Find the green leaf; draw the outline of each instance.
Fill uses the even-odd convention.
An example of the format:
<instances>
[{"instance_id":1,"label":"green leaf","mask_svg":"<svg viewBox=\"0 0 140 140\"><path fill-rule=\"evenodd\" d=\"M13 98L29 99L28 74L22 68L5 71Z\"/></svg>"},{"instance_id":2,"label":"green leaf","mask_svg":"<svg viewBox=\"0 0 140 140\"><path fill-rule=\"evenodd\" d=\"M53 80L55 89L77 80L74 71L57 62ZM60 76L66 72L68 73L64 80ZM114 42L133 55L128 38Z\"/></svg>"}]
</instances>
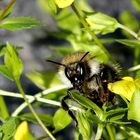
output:
<instances>
[{"instance_id":1,"label":"green leaf","mask_svg":"<svg viewBox=\"0 0 140 140\"><path fill-rule=\"evenodd\" d=\"M57 17L55 17L57 21L58 26L62 29L68 31L75 33L76 35L81 33L79 20L77 19L76 15L69 10L68 9L64 9L57 15L55 16Z\"/></svg>"},{"instance_id":2,"label":"green leaf","mask_svg":"<svg viewBox=\"0 0 140 140\"><path fill-rule=\"evenodd\" d=\"M42 89L44 89L56 86L56 85L60 85L61 81L59 79L57 74L55 73L57 72L48 72L42 73L35 71L36 72L26 74L27 77L37 86Z\"/></svg>"},{"instance_id":3,"label":"green leaf","mask_svg":"<svg viewBox=\"0 0 140 140\"><path fill-rule=\"evenodd\" d=\"M3 134L4 133L0 132L0 140L2 140Z\"/></svg>"},{"instance_id":4,"label":"green leaf","mask_svg":"<svg viewBox=\"0 0 140 140\"><path fill-rule=\"evenodd\" d=\"M138 89L139 88L140 90L140 78L137 78L135 81L135 83Z\"/></svg>"},{"instance_id":5,"label":"green leaf","mask_svg":"<svg viewBox=\"0 0 140 140\"><path fill-rule=\"evenodd\" d=\"M91 55L92 56L96 58L98 60L105 63L108 62L108 58L109 59L106 53L99 47L92 42L90 40L89 42L84 40L78 40L74 39L77 37L74 36L70 38L69 39L70 43L71 43L74 50L77 51L82 51L86 52L89 51Z\"/></svg>"},{"instance_id":6,"label":"green leaf","mask_svg":"<svg viewBox=\"0 0 140 140\"><path fill-rule=\"evenodd\" d=\"M68 115L68 113L61 108L57 110L53 118L53 121L55 129L54 132L55 132L59 131L63 129L71 123L72 121L71 117Z\"/></svg>"},{"instance_id":7,"label":"green leaf","mask_svg":"<svg viewBox=\"0 0 140 140\"><path fill-rule=\"evenodd\" d=\"M102 13L89 13L91 14L87 14L86 20L89 25L91 29L92 30L97 34L102 34L102 35L113 32L119 27L119 24L115 18L109 16Z\"/></svg>"},{"instance_id":8,"label":"green leaf","mask_svg":"<svg viewBox=\"0 0 140 140\"><path fill-rule=\"evenodd\" d=\"M136 40L124 39L116 39L116 41L120 43L133 48L140 47L140 41Z\"/></svg>"},{"instance_id":9,"label":"green leaf","mask_svg":"<svg viewBox=\"0 0 140 140\"><path fill-rule=\"evenodd\" d=\"M125 116L126 112L126 110L129 110L126 108L122 109L124 108L120 108L118 109L115 110L117 111L113 110L114 111L110 110L111 111L107 112L107 116L106 119L109 123L120 124L120 125L123 124L121 125L126 124L131 124L131 122L124 122L120 120Z\"/></svg>"},{"instance_id":10,"label":"green leaf","mask_svg":"<svg viewBox=\"0 0 140 140\"><path fill-rule=\"evenodd\" d=\"M55 47L53 48L56 52L58 54L63 56L67 56L66 55L74 53L74 49L71 47L70 47L62 46L64 47L60 46L59 47Z\"/></svg>"},{"instance_id":11,"label":"green leaf","mask_svg":"<svg viewBox=\"0 0 140 140\"><path fill-rule=\"evenodd\" d=\"M97 123L95 124L101 123L101 120L97 117L98 116L92 113L94 112L88 111L86 113L86 117L91 121L93 122L91 123Z\"/></svg>"},{"instance_id":12,"label":"green leaf","mask_svg":"<svg viewBox=\"0 0 140 140\"><path fill-rule=\"evenodd\" d=\"M109 122L117 121L121 119L126 115L124 114L119 114L115 116L112 116L109 120Z\"/></svg>"},{"instance_id":13,"label":"green leaf","mask_svg":"<svg viewBox=\"0 0 140 140\"><path fill-rule=\"evenodd\" d=\"M140 122L140 110L139 112L140 104L140 88L137 87L133 95L129 106L128 115L128 119L131 120L129 119L136 120L138 122Z\"/></svg>"},{"instance_id":14,"label":"green leaf","mask_svg":"<svg viewBox=\"0 0 140 140\"><path fill-rule=\"evenodd\" d=\"M0 98L0 118L2 118L4 120L9 117L9 115L8 110L3 97L1 95Z\"/></svg>"},{"instance_id":15,"label":"green leaf","mask_svg":"<svg viewBox=\"0 0 140 140\"><path fill-rule=\"evenodd\" d=\"M85 0L81 0L79 1L75 1L76 5L76 6L78 9L82 9L83 12L93 12L94 11L92 7L92 5L89 5L91 4L87 1Z\"/></svg>"},{"instance_id":16,"label":"green leaf","mask_svg":"<svg viewBox=\"0 0 140 140\"><path fill-rule=\"evenodd\" d=\"M90 124L87 119L85 115L80 112L77 112L77 116L76 114L78 122L78 127L80 132L83 137L84 140L90 140L92 135L92 130L91 132L92 129Z\"/></svg>"},{"instance_id":17,"label":"green leaf","mask_svg":"<svg viewBox=\"0 0 140 140\"><path fill-rule=\"evenodd\" d=\"M111 120L108 122L119 125L124 125L131 124L131 122L128 122L118 121L118 119L114 120L116 119L112 120Z\"/></svg>"},{"instance_id":18,"label":"green leaf","mask_svg":"<svg viewBox=\"0 0 140 140\"><path fill-rule=\"evenodd\" d=\"M47 114L38 114L39 117L43 122L46 126L53 126L53 120L51 119L53 119L51 115ZM23 114L19 116L18 117L24 120L27 120L33 123L37 123L37 121L34 116L30 113L26 113L24 114Z\"/></svg>"},{"instance_id":19,"label":"green leaf","mask_svg":"<svg viewBox=\"0 0 140 140\"><path fill-rule=\"evenodd\" d=\"M134 68L133 70L133 67L128 70L132 71L136 71L135 78L137 78L135 79L140 78L140 64L138 69L135 69L136 68L138 68L134 66Z\"/></svg>"},{"instance_id":20,"label":"green leaf","mask_svg":"<svg viewBox=\"0 0 140 140\"><path fill-rule=\"evenodd\" d=\"M0 41L0 57L4 55L5 53L5 49L6 45L1 43Z\"/></svg>"},{"instance_id":21,"label":"green leaf","mask_svg":"<svg viewBox=\"0 0 140 140\"><path fill-rule=\"evenodd\" d=\"M36 26L40 26L41 24L41 22L36 19L28 17L12 17L4 20L3 21L2 23L1 21L0 28L4 28L10 30L14 30L12 31L16 30L27 29L32 28Z\"/></svg>"},{"instance_id":22,"label":"green leaf","mask_svg":"<svg viewBox=\"0 0 140 140\"><path fill-rule=\"evenodd\" d=\"M80 104L85 107L91 109L93 109L97 116L102 116L103 114L103 112L101 108L99 107L93 102L87 98L78 94L79 93L72 93L72 96L74 99L75 100Z\"/></svg>"},{"instance_id":23,"label":"green leaf","mask_svg":"<svg viewBox=\"0 0 140 140\"><path fill-rule=\"evenodd\" d=\"M55 2L54 4L54 0L39 0L37 1L41 8L42 9L48 12L48 11L52 14L56 14L57 12L57 8Z\"/></svg>"},{"instance_id":24,"label":"green leaf","mask_svg":"<svg viewBox=\"0 0 140 140\"><path fill-rule=\"evenodd\" d=\"M124 113L129 109L127 108L115 108L117 109L112 109L109 111L105 113L107 120L108 118L112 119L112 118L117 116L122 115L122 116L126 114Z\"/></svg>"},{"instance_id":25,"label":"green leaf","mask_svg":"<svg viewBox=\"0 0 140 140\"><path fill-rule=\"evenodd\" d=\"M17 53L14 47L13 47L8 43L7 43L5 55L4 60L6 66L9 72L11 73L15 80L20 78L21 73L22 75L23 68L23 64L20 58L19 58Z\"/></svg>"},{"instance_id":26,"label":"green leaf","mask_svg":"<svg viewBox=\"0 0 140 140\"><path fill-rule=\"evenodd\" d=\"M140 11L140 0L131 0L132 3L135 8L139 13Z\"/></svg>"},{"instance_id":27,"label":"green leaf","mask_svg":"<svg viewBox=\"0 0 140 140\"><path fill-rule=\"evenodd\" d=\"M4 76L10 80L13 80L14 82L14 77L13 76L6 66L5 65L1 65L0 63L0 73Z\"/></svg>"},{"instance_id":28,"label":"green leaf","mask_svg":"<svg viewBox=\"0 0 140 140\"><path fill-rule=\"evenodd\" d=\"M4 123L0 128L0 132L4 133L3 134L3 136L2 140L10 140L13 136L15 131L18 124L18 120L15 118L12 117Z\"/></svg>"}]
</instances>

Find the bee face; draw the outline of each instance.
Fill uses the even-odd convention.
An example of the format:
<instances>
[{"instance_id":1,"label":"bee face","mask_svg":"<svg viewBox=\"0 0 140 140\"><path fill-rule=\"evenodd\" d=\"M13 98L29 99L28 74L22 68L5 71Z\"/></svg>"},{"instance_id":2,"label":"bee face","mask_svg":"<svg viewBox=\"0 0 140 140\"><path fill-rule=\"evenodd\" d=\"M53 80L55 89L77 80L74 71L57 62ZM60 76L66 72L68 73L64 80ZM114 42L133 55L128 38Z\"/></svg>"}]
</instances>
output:
<instances>
[{"instance_id":1,"label":"bee face","mask_svg":"<svg viewBox=\"0 0 140 140\"><path fill-rule=\"evenodd\" d=\"M65 64L65 66L61 65L60 64L59 70L59 74L60 78L64 84L66 84L69 88L73 87L81 91L81 87L83 87L84 82L86 82L88 78L92 77L93 75L98 73L99 71L100 64L95 59L91 59L91 56L81 52L77 52L77 53L72 54L65 57L64 58L61 63L61 64Z\"/></svg>"},{"instance_id":2,"label":"bee face","mask_svg":"<svg viewBox=\"0 0 140 140\"><path fill-rule=\"evenodd\" d=\"M74 87L78 87L79 86L83 83L85 75L85 67L83 62L77 62L75 63L69 64L65 69L65 73L66 77L70 80Z\"/></svg>"}]
</instances>

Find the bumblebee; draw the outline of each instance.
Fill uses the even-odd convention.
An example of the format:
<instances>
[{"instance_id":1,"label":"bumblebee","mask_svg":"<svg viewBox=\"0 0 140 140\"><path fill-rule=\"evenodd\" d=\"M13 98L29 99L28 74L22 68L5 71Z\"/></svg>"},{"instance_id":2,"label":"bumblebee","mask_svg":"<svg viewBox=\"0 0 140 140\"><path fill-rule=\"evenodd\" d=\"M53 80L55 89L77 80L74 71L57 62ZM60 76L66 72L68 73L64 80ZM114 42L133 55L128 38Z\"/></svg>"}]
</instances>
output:
<instances>
[{"instance_id":1,"label":"bumblebee","mask_svg":"<svg viewBox=\"0 0 140 140\"><path fill-rule=\"evenodd\" d=\"M120 79L119 78L118 73L116 69L106 64L103 64L98 61L87 52L86 53L82 52L76 52L76 53L69 55L65 57L64 58L61 63L56 62L49 60L47 60L47 61L60 65L59 70L59 74L61 79L64 83L68 85L69 89L68 90L68 94L64 97L63 98L61 103L64 110L68 111L69 115L77 122L77 121L74 115L66 103L66 100L71 98L70 93L71 95L71 90L76 90L81 94L91 100L99 106L101 107L104 103L110 102L113 100L114 96L114 94L108 90L107 86L108 84L116 81Z\"/></svg>"}]
</instances>

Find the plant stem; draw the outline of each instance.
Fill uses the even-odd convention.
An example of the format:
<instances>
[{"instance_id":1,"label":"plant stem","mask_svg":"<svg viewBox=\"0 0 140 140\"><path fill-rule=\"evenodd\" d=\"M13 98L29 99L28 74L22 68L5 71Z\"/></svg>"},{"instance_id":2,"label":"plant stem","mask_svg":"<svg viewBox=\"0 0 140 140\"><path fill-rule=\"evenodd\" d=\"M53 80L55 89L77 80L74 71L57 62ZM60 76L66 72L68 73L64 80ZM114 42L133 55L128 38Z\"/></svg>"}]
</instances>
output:
<instances>
[{"instance_id":1,"label":"plant stem","mask_svg":"<svg viewBox=\"0 0 140 140\"><path fill-rule=\"evenodd\" d=\"M54 102L52 103L53 102L51 101L52 102L47 102L50 101L50 100L42 98L40 98L44 95L46 95L50 93L64 89L68 88L64 85L59 85L61 86L57 86L46 90L42 92L37 94L31 99L29 99L30 104L31 103L35 101L35 100L45 103L51 103L51 104L56 105L57 105L59 104L55 102L57 101L53 101ZM17 116L27 105L27 103L26 102L22 103L13 113L12 116ZM60 102L59 105L60 107ZM56 103L54 104L53 103Z\"/></svg>"},{"instance_id":2,"label":"plant stem","mask_svg":"<svg viewBox=\"0 0 140 140\"><path fill-rule=\"evenodd\" d=\"M121 24L118 24L118 26L122 29L126 31L130 34L135 38L140 41L140 39L137 34L138 33L136 33L130 29L125 26Z\"/></svg>"},{"instance_id":3,"label":"plant stem","mask_svg":"<svg viewBox=\"0 0 140 140\"><path fill-rule=\"evenodd\" d=\"M61 85L51 88L48 89L41 92L42 93L37 93L37 94L33 96L31 95L26 95L26 97L28 100L30 104L35 101L41 102L47 104L58 106L60 107L60 105L61 107L60 102L51 100L49 99L42 98L43 95L47 95L47 94L55 92L61 90L66 89L68 88L64 85ZM2 90L0 90L0 94L1 96L5 96L19 98L23 98L23 96L21 94L17 93L10 92ZM12 114L13 117L17 116L26 106L27 108L27 103L25 102L21 104ZM76 110L81 110L80 108L73 106L69 107L73 110L78 111Z\"/></svg>"},{"instance_id":4,"label":"plant stem","mask_svg":"<svg viewBox=\"0 0 140 140\"><path fill-rule=\"evenodd\" d=\"M53 140L56 140L49 130L48 130L40 119L35 111L32 106L29 102L27 98L26 99L26 94L25 94L23 89L21 85L19 80L15 80L16 83L18 88L24 99L26 103L27 103L30 110L40 125L44 130L49 137Z\"/></svg>"},{"instance_id":5,"label":"plant stem","mask_svg":"<svg viewBox=\"0 0 140 140\"><path fill-rule=\"evenodd\" d=\"M107 130L110 137L110 140L115 140L115 137L112 129L110 125L106 125Z\"/></svg>"},{"instance_id":6,"label":"plant stem","mask_svg":"<svg viewBox=\"0 0 140 140\"><path fill-rule=\"evenodd\" d=\"M88 24L84 18L83 16L82 18L82 16L75 6L73 2L73 4L71 6L73 10L76 14L80 21L83 25L87 31L92 37L95 42L98 46L99 47L104 51L109 58L112 58L108 51L106 49L102 44L95 34L95 33L91 31Z\"/></svg>"},{"instance_id":7,"label":"plant stem","mask_svg":"<svg viewBox=\"0 0 140 140\"><path fill-rule=\"evenodd\" d=\"M39 97L36 96L41 94L40 93L34 96L30 95L26 95L26 97L30 103L35 102L33 101L38 101L44 103L53 105L58 106L60 106L60 103L59 102L48 99L43 98ZM6 96L18 98L23 98L23 96L21 94L17 93L8 92L3 90L0 90L0 95L2 96ZM27 105L27 103L25 102L21 104L12 114L13 117L17 116Z\"/></svg>"},{"instance_id":8,"label":"plant stem","mask_svg":"<svg viewBox=\"0 0 140 140\"><path fill-rule=\"evenodd\" d=\"M60 103L56 101L51 100L43 98L30 95L26 95L26 98L30 101L35 101L35 100L40 102L49 104L53 105L60 106ZM3 90L0 90L0 95L2 96L6 96L18 98L23 98L23 96L21 94L17 93L8 92Z\"/></svg>"},{"instance_id":9,"label":"plant stem","mask_svg":"<svg viewBox=\"0 0 140 140\"><path fill-rule=\"evenodd\" d=\"M140 69L140 64L138 65L137 65L128 69L129 72L132 72Z\"/></svg>"},{"instance_id":10,"label":"plant stem","mask_svg":"<svg viewBox=\"0 0 140 140\"><path fill-rule=\"evenodd\" d=\"M2 21L5 16L6 12L11 8L16 1L17 0L11 0L11 1L2 12L0 15L0 21Z\"/></svg>"},{"instance_id":11,"label":"plant stem","mask_svg":"<svg viewBox=\"0 0 140 140\"><path fill-rule=\"evenodd\" d=\"M98 124L97 132L95 138L95 140L100 140L102 135L103 127L104 127L103 124Z\"/></svg>"},{"instance_id":12,"label":"plant stem","mask_svg":"<svg viewBox=\"0 0 140 140\"><path fill-rule=\"evenodd\" d=\"M138 65L139 63L140 53L140 49L138 47L134 49L134 58L135 56L134 61L134 66Z\"/></svg>"}]
</instances>

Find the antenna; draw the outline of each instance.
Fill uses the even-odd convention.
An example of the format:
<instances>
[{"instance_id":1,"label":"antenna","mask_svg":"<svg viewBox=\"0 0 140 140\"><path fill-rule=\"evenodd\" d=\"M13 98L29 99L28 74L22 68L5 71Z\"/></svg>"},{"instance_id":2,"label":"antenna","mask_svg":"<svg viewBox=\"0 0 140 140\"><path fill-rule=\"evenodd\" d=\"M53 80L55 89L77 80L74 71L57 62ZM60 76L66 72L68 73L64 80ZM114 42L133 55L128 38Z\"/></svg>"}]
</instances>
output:
<instances>
[{"instance_id":1,"label":"antenna","mask_svg":"<svg viewBox=\"0 0 140 140\"><path fill-rule=\"evenodd\" d=\"M86 52L82 58L79 60L82 61L86 56L86 54L87 56L89 52Z\"/></svg>"},{"instance_id":2,"label":"antenna","mask_svg":"<svg viewBox=\"0 0 140 140\"><path fill-rule=\"evenodd\" d=\"M65 67L67 66L61 63L50 60L45 60L48 62L55 63L53 64L61 65Z\"/></svg>"}]
</instances>

